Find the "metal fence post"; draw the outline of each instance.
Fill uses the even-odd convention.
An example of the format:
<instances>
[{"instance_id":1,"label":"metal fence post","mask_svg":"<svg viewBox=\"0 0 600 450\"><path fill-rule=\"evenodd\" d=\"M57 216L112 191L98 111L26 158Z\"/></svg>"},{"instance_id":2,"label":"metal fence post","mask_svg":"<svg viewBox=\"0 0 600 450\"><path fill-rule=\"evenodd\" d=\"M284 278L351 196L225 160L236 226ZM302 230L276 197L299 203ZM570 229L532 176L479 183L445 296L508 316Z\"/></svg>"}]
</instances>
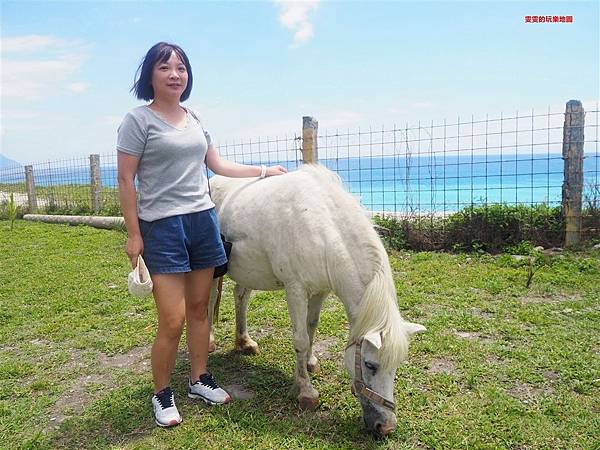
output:
<instances>
[{"instance_id":1,"label":"metal fence post","mask_svg":"<svg viewBox=\"0 0 600 450\"><path fill-rule=\"evenodd\" d=\"M318 163L318 147L317 143L318 121L312 117L308 116L303 116L303 144L302 148L303 158L303 162L307 164L311 163L316 164Z\"/></svg>"},{"instance_id":2,"label":"metal fence post","mask_svg":"<svg viewBox=\"0 0 600 450\"><path fill-rule=\"evenodd\" d=\"M28 164L25 168L25 172L26 186L28 198L28 205L30 213L35 213L37 210L37 199L36 194L34 177L33 170L33 166Z\"/></svg>"},{"instance_id":3,"label":"metal fence post","mask_svg":"<svg viewBox=\"0 0 600 450\"><path fill-rule=\"evenodd\" d=\"M91 197L92 209L94 213L98 213L101 209L102 205L102 189L100 173L100 155L96 154L92 154L90 157L90 170L91 192Z\"/></svg>"},{"instance_id":4,"label":"metal fence post","mask_svg":"<svg viewBox=\"0 0 600 450\"><path fill-rule=\"evenodd\" d=\"M576 245L580 242L581 233L583 177L584 131L584 112L581 101L571 99L566 105L565 119L563 133L563 145L562 154L564 161L564 179L562 189L562 211L565 222L565 247Z\"/></svg>"}]
</instances>

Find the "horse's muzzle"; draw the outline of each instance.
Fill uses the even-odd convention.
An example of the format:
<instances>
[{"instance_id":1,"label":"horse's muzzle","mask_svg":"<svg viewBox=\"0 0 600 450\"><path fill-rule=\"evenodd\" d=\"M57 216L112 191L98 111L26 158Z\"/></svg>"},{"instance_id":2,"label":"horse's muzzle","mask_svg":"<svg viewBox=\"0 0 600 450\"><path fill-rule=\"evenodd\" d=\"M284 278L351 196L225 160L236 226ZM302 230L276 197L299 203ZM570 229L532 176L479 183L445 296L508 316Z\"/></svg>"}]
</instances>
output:
<instances>
[{"instance_id":1,"label":"horse's muzzle","mask_svg":"<svg viewBox=\"0 0 600 450\"><path fill-rule=\"evenodd\" d=\"M374 430L378 435L382 436L386 436L390 434L395 430L397 425L397 421L395 417L392 417L392 418L383 423L379 422L378 421L375 425L375 430Z\"/></svg>"},{"instance_id":2,"label":"horse's muzzle","mask_svg":"<svg viewBox=\"0 0 600 450\"><path fill-rule=\"evenodd\" d=\"M377 407L366 398L360 398L363 411L363 422L367 431L370 432L379 437L384 437L389 435L396 429L397 421L395 414L391 411L385 408Z\"/></svg>"}]
</instances>

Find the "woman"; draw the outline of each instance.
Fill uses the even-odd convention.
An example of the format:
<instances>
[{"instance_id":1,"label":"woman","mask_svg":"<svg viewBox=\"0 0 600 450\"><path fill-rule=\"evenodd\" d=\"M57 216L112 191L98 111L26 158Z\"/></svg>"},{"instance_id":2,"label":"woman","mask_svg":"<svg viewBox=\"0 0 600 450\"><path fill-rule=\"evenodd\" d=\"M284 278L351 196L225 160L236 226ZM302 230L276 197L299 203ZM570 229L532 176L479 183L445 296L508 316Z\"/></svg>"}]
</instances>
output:
<instances>
[{"instance_id":1,"label":"woman","mask_svg":"<svg viewBox=\"0 0 600 450\"><path fill-rule=\"evenodd\" d=\"M209 328L208 323L208 302L214 268L226 262L226 257L220 237L214 206L209 195L206 166L216 174L232 177L261 177L285 174L283 166L261 167L238 164L221 159L210 138L193 113L179 104L189 98L192 87L192 72L188 58L179 46L161 42L150 48L138 69L132 90L138 99L152 102L134 109L125 116L118 130L117 147L120 202L128 234L126 252L134 268L141 253L153 279L153 292L158 314L158 330L152 347L151 358L154 386L152 401L156 424L162 427L177 425L182 420L174 401L174 396L169 384L184 323L187 323L187 339L191 368L188 384L188 397L201 399L212 405L230 402L230 397L215 381L207 369ZM139 201L134 183L137 174Z\"/></svg>"}]
</instances>

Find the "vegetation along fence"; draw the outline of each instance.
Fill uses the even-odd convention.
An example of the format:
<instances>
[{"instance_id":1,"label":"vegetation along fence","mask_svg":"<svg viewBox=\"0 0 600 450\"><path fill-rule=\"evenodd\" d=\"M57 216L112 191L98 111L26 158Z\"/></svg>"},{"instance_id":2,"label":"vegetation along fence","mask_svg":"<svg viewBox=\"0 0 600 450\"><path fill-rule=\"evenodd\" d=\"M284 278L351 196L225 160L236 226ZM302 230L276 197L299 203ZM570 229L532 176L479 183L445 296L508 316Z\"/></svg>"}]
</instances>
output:
<instances>
[{"instance_id":1,"label":"vegetation along fence","mask_svg":"<svg viewBox=\"0 0 600 450\"><path fill-rule=\"evenodd\" d=\"M350 191L356 195L381 225L395 230L395 245L417 248L445 248L456 245L493 250L523 241L549 246L574 245L582 239L598 239L600 227L600 199L598 129L598 106L585 112L580 101L570 100L564 112L529 112L476 119L472 117L410 125L352 130L319 130L316 118L304 117L302 133L283 137L221 143L218 148L222 156L235 161L247 163L282 164L291 170L306 162L319 162L337 173ZM119 211L116 183L116 152L107 154L0 169L0 213L5 210L11 193L23 212L118 215Z\"/></svg>"}]
</instances>

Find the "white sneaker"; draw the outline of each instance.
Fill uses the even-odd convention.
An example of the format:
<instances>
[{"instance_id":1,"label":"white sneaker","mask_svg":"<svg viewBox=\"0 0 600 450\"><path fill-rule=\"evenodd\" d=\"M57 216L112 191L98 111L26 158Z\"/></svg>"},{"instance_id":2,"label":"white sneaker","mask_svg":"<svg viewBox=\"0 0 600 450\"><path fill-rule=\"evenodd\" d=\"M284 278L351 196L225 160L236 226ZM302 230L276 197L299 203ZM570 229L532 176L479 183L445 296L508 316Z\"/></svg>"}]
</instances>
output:
<instances>
[{"instance_id":1,"label":"white sneaker","mask_svg":"<svg viewBox=\"0 0 600 450\"><path fill-rule=\"evenodd\" d=\"M225 404L231 402L231 397L227 392L217 385L212 375L208 372L198 377L200 378L193 383L188 379L188 397L195 399L201 399L210 405Z\"/></svg>"},{"instance_id":2,"label":"white sneaker","mask_svg":"<svg viewBox=\"0 0 600 450\"><path fill-rule=\"evenodd\" d=\"M152 397L152 402L156 424L161 427L169 427L177 425L181 423L182 419L178 411L174 401L174 395L170 387L167 387Z\"/></svg>"}]
</instances>

